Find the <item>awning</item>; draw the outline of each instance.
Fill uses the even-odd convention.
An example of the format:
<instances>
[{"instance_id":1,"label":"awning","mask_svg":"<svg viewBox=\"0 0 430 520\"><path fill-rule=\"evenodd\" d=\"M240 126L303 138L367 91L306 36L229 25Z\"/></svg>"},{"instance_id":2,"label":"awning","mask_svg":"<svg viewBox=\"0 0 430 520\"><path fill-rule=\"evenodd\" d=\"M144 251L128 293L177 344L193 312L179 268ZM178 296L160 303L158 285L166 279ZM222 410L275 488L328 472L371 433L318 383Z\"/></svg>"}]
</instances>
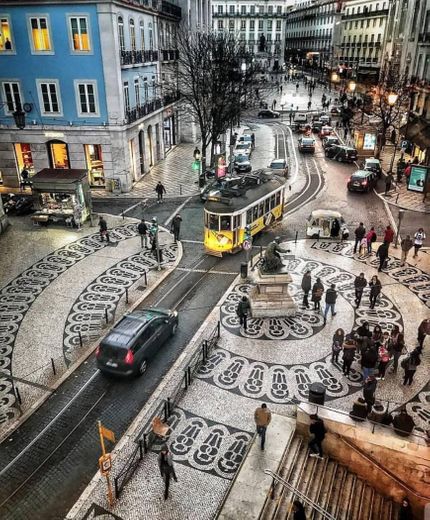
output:
<instances>
[{"instance_id":1,"label":"awning","mask_svg":"<svg viewBox=\"0 0 430 520\"><path fill-rule=\"evenodd\" d=\"M75 184L87 180L88 171L84 169L59 169L45 168L40 171L31 178L32 188L34 190L46 191L50 190L55 191L73 191L75 188Z\"/></svg>"}]
</instances>

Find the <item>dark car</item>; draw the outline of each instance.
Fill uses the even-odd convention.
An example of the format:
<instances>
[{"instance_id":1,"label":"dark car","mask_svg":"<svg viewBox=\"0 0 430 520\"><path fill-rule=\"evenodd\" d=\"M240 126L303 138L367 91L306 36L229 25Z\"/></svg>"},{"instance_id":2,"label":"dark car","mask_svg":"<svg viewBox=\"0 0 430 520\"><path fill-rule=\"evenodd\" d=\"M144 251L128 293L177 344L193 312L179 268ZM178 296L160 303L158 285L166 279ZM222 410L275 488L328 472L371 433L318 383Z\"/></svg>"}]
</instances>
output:
<instances>
[{"instance_id":1,"label":"dark car","mask_svg":"<svg viewBox=\"0 0 430 520\"><path fill-rule=\"evenodd\" d=\"M162 346L168 338L175 334L178 326L178 316L176 311L152 308L134 311L123 317L108 333L100 343L96 351L97 366L103 372L124 376L141 375L146 371L148 363L155 357Z\"/></svg>"},{"instance_id":2,"label":"dark car","mask_svg":"<svg viewBox=\"0 0 430 520\"><path fill-rule=\"evenodd\" d=\"M335 136L327 136L323 139L322 144L323 148L326 149L332 146L339 145L340 145L340 140Z\"/></svg>"},{"instance_id":3,"label":"dark car","mask_svg":"<svg viewBox=\"0 0 430 520\"><path fill-rule=\"evenodd\" d=\"M312 137L300 137L298 141L298 147L300 152L305 153L305 152L310 153L314 153L315 151L315 139Z\"/></svg>"},{"instance_id":4,"label":"dark car","mask_svg":"<svg viewBox=\"0 0 430 520\"><path fill-rule=\"evenodd\" d=\"M273 159L268 167L271 170L276 174L286 177L288 174L288 164L286 160L287 159L280 158L276 158L274 159Z\"/></svg>"},{"instance_id":5,"label":"dark car","mask_svg":"<svg viewBox=\"0 0 430 520\"><path fill-rule=\"evenodd\" d=\"M312 131L315 133L319 134L321 130L323 125L322 121L318 120L316 121L314 121L312 125Z\"/></svg>"},{"instance_id":6,"label":"dark car","mask_svg":"<svg viewBox=\"0 0 430 520\"><path fill-rule=\"evenodd\" d=\"M369 170L358 170L352 174L347 184L348 191L355 191L368 192L375 186L377 179L377 175L373 172Z\"/></svg>"},{"instance_id":7,"label":"dark car","mask_svg":"<svg viewBox=\"0 0 430 520\"><path fill-rule=\"evenodd\" d=\"M258 112L258 117L261 118L278 118L280 117L280 113L269 109L265 109L267 110L262 110Z\"/></svg>"},{"instance_id":8,"label":"dark car","mask_svg":"<svg viewBox=\"0 0 430 520\"><path fill-rule=\"evenodd\" d=\"M246 173L251 171L252 170L252 166L250 161L249 160L246 156L240 155L235 158L234 164L234 168L237 173Z\"/></svg>"},{"instance_id":9,"label":"dark car","mask_svg":"<svg viewBox=\"0 0 430 520\"><path fill-rule=\"evenodd\" d=\"M329 147L325 149L325 153L326 157L330 158L339 162L344 162L351 163L357 160L357 150L351 147L340 145L335 145Z\"/></svg>"}]
</instances>

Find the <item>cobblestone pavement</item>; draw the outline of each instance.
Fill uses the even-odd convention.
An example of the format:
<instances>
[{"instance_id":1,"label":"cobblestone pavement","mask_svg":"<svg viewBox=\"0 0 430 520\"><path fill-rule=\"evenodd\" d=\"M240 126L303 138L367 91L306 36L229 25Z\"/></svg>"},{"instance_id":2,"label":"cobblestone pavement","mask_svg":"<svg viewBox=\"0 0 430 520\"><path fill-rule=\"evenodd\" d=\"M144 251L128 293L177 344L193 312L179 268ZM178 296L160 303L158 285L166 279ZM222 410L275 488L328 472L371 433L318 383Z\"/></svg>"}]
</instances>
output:
<instances>
[{"instance_id":1,"label":"cobblestone pavement","mask_svg":"<svg viewBox=\"0 0 430 520\"><path fill-rule=\"evenodd\" d=\"M325 326L321 314L301 309L294 318L250 319L247 331L240 326L235 311L238 299L249 291L250 285L237 278L221 302L221 306L213 311L204 326L207 332L221 319L221 337L218 345L176 408L171 422L172 432L169 440L179 482L172 482L169 501L163 501L162 484L156 460L159 444L145 456L111 512L122 520L148 518L152 520L212 519L231 479L238 467L254 429L253 410L264 400L273 411L286 414L292 413L291 401L306 401L309 383L317 381L327 386L327 406L348 412L362 387L358 356L348 378L343 375L340 365L331 363L331 337L339 326L349 331L366 320L373 326L378 323L387 331L397 324L405 334L407 348L415 348L417 326L428 313L430 298L430 263L425 256L422 270L409 265L401 267L394 250L387 270L379 275L383 286L380 300L374 310L369 309L367 289L359 309L354 304L353 279L362 270L368 279L375 273L376 259L374 255L363 257L353 256L351 243L300 241L295 245L288 243L295 256L288 264L293 280L290 293L298 304L302 299L300 284L303 271L311 269L313 280L319 275L326 287L334 282L340 292L336 317L329 317ZM390 410L405 404L421 432L430 427L428 410L430 395L428 376L430 365L430 352L427 345L412 386L402 386L402 370L396 375L388 369L386 379L378 382L376 398L390 403ZM100 507L107 509L104 481L95 476L93 484L68 516L77 520L87 518L90 511ZM122 445L115 461L115 473L132 451L135 439L146 420L144 414ZM164 388L158 398L166 397L181 378L178 363L166 379ZM270 426L266 438L270 444Z\"/></svg>"},{"instance_id":2,"label":"cobblestone pavement","mask_svg":"<svg viewBox=\"0 0 430 520\"><path fill-rule=\"evenodd\" d=\"M144 276L148 270L147 283L154 286L162 275L157 270L157 264L149 250L142 251L134 219L107 216L111 243L100 242L99 234L92 228L85 226L82 232L62 229L36 229L26 220L13 219L14 224L2 239L3 246L0 267L2 274L0 285L0 368L0 431L10 429L18 419L41 399L50 395L53 390L52 385L76 362L88 353L96 340L102 335L107 322L114 321L142 296L145 287ZM166 266L176 259L177 246L168 232L160 231L160 242L164 247ZM34 248L29 251L27 243L34 240Z\"/></svg>"}]
</instances>

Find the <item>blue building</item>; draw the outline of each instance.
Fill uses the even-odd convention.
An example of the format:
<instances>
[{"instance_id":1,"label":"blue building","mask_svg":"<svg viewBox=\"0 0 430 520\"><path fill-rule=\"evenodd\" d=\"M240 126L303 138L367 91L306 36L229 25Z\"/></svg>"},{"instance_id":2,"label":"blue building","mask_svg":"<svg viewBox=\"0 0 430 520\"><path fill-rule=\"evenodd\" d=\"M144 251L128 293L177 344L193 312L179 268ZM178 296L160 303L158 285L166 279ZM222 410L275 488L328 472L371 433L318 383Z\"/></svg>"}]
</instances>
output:
<instances>
[{"instance_id":1,"label":"blue building","mask_svg":"<svg viewBox=\"0 0 430 520\"><path fill-rule=\"evenodd\" d=\"M35 0L20 1L6 0L0 6L0 169L3 185L13 187L19 186L21 171L25 168L31 175L44 168L88 169L90 185L111 188L113 179L126 192L156 163L164 158L166 151L177 142L180 130L175 103L177 95L168 85L174 85L171 76L177 55L174 45L174 35L181 17L181 9L176 5L160 0L56 1L47 3ZM16 129L13 113L21 109L26 113L25 129Z\"/></svg>"}]
</instances>

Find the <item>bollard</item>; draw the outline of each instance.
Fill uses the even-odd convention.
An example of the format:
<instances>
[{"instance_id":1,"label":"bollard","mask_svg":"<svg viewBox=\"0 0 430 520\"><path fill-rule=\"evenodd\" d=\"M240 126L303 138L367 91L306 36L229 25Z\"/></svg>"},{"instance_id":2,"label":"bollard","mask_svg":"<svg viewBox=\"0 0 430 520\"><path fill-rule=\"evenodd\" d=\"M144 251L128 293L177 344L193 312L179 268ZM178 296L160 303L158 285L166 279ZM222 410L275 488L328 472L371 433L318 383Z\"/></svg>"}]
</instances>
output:
<instances>
[{"instance_id":1,"label":"bollard","mask_svg":"<svg viewBox=\"0 0 430 520\"><path fill-rule=\"evenodd\" d=\"M18 387L15 387L16 396L18 401L21 406L22 403L22 399L20 395L20 393Z\"/></svg>"},{"instance_id":2,"label":"bollard","mask_svg":"<svg viewBox=\"0 0 430 520\"><path fill-rule=\"evenodd\" d=\"M108 310L109 309L105 308L105 320L107 325L109 321L108 316Z\"/></svg>"},{"instance_id":3,"label":"bollard","mask_svg":"<svg viewBox=\"0 0 430 520\"><path fill-rule=\"evenodd\" d=\"M220 338L220 323L222 322L218 321L217 326L217 338Z\"/></svg>"},{"instance_id":4,"label":"bollard","mask_svg":"<svg viewBox=\"0 0 430 520\"><path fill-rule=\"evenodd\" d=\"M55 376L56 374L55 363L53 358L51 356L51 361L52 369Z\"/></svg>"},{"instance_id":5,"label":"bollard","mask_svg":"<svg viewBox=\"0 0 430 520\"><path fill-rule=\"evenodd\" d=\"M171 402L171 398L169 396L167 399L167 409L168 417L170 417L172 410Z\"/></svg>"},{"instance_id":6,"label":"bollard","mask_svg":"<svg viewBox=\"0 0 430 520\"><path fill-rule=\"evenodd\" d=\"M144 433L143 436L143 448L145 455L148 451L147 436L147 433Z\"/></svg>"},{"instance_id":7,"label":"bollard","mask_svg":"<svg viewBox=\"0 0 430 520\"><path fill-rule=\"evenodd\" d=\"M147 270L145 270L144 273L145 286L147 287L148 283L147 278Z\"/></svg>"},{"instance_id":8,"label":"bollard","mask_svg":"<svg viewBox=\"0 0 430 520\"><path fill-rule=\"evenodd\" d=\"M82 335L80 330L79 329L78 334L80 347L83 347L83 340Z\"/></svg>"},{"instance_id":9,"label":"bollard","mask_svg":"<svg viewBox=\"0 0 430 520\"><path fill-rule=\"evenodd\" d=\"M298 235L298 231L296 231L295 236L295 244L297 244Z\"/></svg>"},{"instance_id":10,"label":"bollard","mask_svg":"<svg viewBox=\"0 0 430 520\"><path fill-rule=\"evenodd\" d=\"M260 254L259 252L260 259L262 258L263 254L263 246L260 246Z\"/></svg>"},{"instance_id":11,"label":"bollard","mask_svg":"<svg viewBox=\"0 0 430 520\"><path fill-rule=\"evenodd\" d=\"M138 442L139 450L139 457L141 461L143 458L143 450L142 441L140 438Z\"/></svg>"},{"instance_id":12,"label":"bollard","mask_svg":"<svg viewBox=\"0 0 430 520\"><path fill-rule=\"evenodd\" d=\"M181 183L179 188L180 190L180 195L182 195L182 184Z\"/></svg>"},{"instance_id":13,"label":"bollard","mask_svg":"<svg viewBox=\"0 0 430 520\"><path fill-rule=\"evenodd\" d=\"M128 305L129 302L128 287L126 287L125 290L125 300Z\"/></svg>"},{"instance_id":14,"label":"bollard","mask_svg":"<svg viewBox=\"0 0 430 520\"><path fill-rule=\"evenodd\" d=\"M184 376L185 390L189 389L188 388L188 382L187 371L188 370L184 369Z\"/></svg>"},{"instance_id":15,"label":"bollard","mask_svg":"<svg viewBox=\"0 0 430 520\"><path fill-rule=\"evenodd\" d=\"M168 416L168 403L166 399L164 402L164 422L167 422Z\"/></svg>"},{"instance_id":16,"label":"bollard","mask_svg":"<svg viewBox=\"0 0 430 520\"><path fill-rule=\"evenodd\" d=\"M121 213L122 216L123 221L125 218L124 211Z\"/></svg>"},{"instance_id":17,"label":"bollard","mask_svg":"<svg viewBox=\"0 0 430 520\"><path fill-rule=\"evenodd\" d=\"M289 186L289 190L290 192L292 188L290 184Z\"/></svg>"}]
</instances>

